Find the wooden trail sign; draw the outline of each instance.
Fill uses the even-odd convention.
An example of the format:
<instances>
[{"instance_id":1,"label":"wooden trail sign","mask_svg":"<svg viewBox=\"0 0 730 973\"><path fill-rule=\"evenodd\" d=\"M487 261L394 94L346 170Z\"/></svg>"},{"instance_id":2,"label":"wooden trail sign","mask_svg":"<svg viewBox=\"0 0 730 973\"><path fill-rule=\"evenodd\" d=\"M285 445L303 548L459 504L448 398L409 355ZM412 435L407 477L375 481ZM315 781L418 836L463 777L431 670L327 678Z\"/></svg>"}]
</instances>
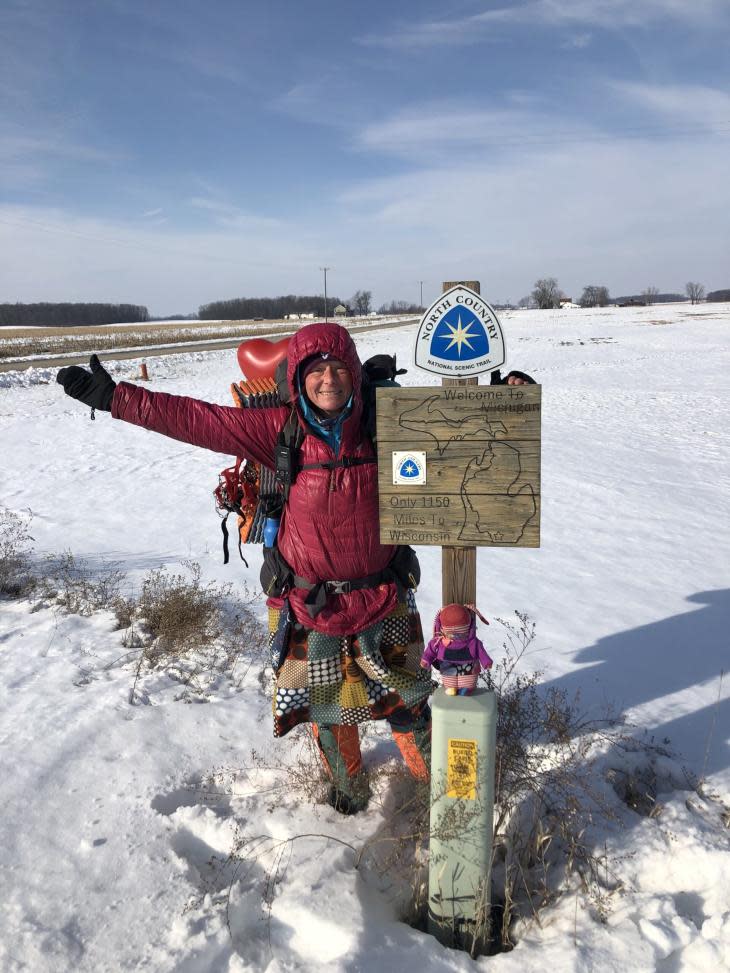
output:
<instances>
[{"instance_id":1,"label":"wooden trail sign","mask_svg":"<svg viewBox=\"0 0 730 973\"><path fill-rule=\"evenodd\" d=\"M377 390L377 435L381 543L459 547L493 546L502 547L538 547L540 542L540 463L541 387L536 385L453 385L447 387L409 388L381 388Z\"/></svg>"}]
</instances>

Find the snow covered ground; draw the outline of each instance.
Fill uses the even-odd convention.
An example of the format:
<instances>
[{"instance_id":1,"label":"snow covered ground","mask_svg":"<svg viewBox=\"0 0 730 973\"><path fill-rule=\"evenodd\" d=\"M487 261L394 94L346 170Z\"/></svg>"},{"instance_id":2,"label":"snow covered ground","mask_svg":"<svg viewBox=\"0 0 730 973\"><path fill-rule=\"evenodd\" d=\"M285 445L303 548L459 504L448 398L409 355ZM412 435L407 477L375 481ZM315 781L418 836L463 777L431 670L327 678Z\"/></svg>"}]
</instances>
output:
<instances>
[{"instance_id":1,"label":"snow covered ground","mask_svg":"<svg viewBox=\"0 0 730 973\"><path fill-rule=\"evenodd\" d=\"M374 971L511 970L690 971L730 969L730 834L721 817L730 796L729 510L730 482L730 305L672 305L645 308L515 312L502 315L509 365L533 373L543 384L542 548L478 551L478 607L491 619L526 610L538 625L528 660L548 685L581 692L583 705L599 716L608 702L622 709L637 738L667 745L677 756L657 763L661 815L643 818L621 805L621 826L603 833L623 883L604 923L577 889L546 908L537 922L520 929L515 950L475 962L398 921L398 903L375 874L354 867L353 851L383 827L383 802L348 820L305 799L292 784L285 765L296 760L301 741L271 739L269 708L254 666L212 684L206 703L185 702L179 683L163 675L145 677L143 705L128 702L133 673L110 611L79 618L17 600L0 602L0 737L3 746L4 802L1 831L0 969L39 971ZM0 503L16 511L32 508L36 556L69 549L93 568L117 561L135 590L150 568L199 561L205 580L256 583L260 560L252 549L248 571L234 559L224 568L211 493L225 459L99 416L92 424L87 410L64 396L49 370L0 374ZM147 358L153 388L228 403L228 383L237 375L235 351ZM416 327L356 336L362 358L386 348L408 365ZM426 626L440 604L440 551L420 548L424 579L418 597ZM392 743L377 731L367 735L366 758L381 763L393 759ZM136 362L113 362L109 369L117 379L136 373ZM687 785L682 767L707 781L701 797ZM437 380L411 368L403 383L423 386ZM499 651L495 627L481 633L492 655ZM263 854L244 856L258 836ZM264 604L253 607L263 625Z\"/></svg>"}]
</instances>

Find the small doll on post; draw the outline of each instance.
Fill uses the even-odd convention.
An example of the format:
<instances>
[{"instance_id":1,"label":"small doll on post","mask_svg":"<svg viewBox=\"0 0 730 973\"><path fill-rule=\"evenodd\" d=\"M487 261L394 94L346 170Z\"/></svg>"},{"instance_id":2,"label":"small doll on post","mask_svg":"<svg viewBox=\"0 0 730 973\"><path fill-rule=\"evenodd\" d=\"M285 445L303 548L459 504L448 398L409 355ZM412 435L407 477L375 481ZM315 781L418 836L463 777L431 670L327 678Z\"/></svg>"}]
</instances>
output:
<instances>
[{"instance_id":1,"label":"small doll on post","mask_svg":"<svg viewBox=\"0 0 730 973\"><path fill-rule=\"evenodd\" d=\"M489 624L473 605L454 604L445 605L437 614L434 624L434 634L425 649L421 661L422 668L434 667L440 671L446 695L468 695L475 689L480 671L492 667L492 661L476 634L476 615L485 623Z\"/></svg>"}]
</instances>

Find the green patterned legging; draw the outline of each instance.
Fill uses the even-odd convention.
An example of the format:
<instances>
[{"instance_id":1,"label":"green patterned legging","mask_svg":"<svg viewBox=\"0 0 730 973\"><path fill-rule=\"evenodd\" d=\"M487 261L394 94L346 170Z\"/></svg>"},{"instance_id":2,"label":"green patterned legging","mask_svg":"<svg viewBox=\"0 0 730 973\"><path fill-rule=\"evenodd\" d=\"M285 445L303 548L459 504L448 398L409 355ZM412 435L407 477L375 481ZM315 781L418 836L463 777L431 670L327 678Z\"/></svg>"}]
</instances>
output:
<instances>
[{"instance_id":1,"label":"green patterned legging","mask_svg":"<svg viewBox=\"0 0 730 973\"><path fill-rule=\"evenodd\" d=\"M355 806L364 807L367 803L368 793L367 780L363 770L357 725L342 725L312 724L313 733L327 773L338 792L347 796ZM399 708L387 717L395 741L412 776L423 781L429 778L431 750L431 714L429 704L420 704L410 709Z\"/></svg>"}]
</instances>

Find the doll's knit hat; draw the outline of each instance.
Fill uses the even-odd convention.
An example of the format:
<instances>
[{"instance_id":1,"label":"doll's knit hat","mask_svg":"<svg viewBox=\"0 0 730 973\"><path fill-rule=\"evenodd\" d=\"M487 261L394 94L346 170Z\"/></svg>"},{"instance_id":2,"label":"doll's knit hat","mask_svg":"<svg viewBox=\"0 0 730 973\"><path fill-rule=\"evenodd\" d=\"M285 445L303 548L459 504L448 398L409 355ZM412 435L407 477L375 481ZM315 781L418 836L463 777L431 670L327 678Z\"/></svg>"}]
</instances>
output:
<instances>
[{"instance_id":1,"label":"doll's knit hat","mask_svg":"<svg viewBox=\"0 0 730 973\"><path fill-rule=\"evenodd\" d=\"M456 638L468 635L472 620L472 615L468 608L461 604L453 603L442 608L439 613L440 626L443 634L450 638Z\"/></svg>"}]
</instances>

